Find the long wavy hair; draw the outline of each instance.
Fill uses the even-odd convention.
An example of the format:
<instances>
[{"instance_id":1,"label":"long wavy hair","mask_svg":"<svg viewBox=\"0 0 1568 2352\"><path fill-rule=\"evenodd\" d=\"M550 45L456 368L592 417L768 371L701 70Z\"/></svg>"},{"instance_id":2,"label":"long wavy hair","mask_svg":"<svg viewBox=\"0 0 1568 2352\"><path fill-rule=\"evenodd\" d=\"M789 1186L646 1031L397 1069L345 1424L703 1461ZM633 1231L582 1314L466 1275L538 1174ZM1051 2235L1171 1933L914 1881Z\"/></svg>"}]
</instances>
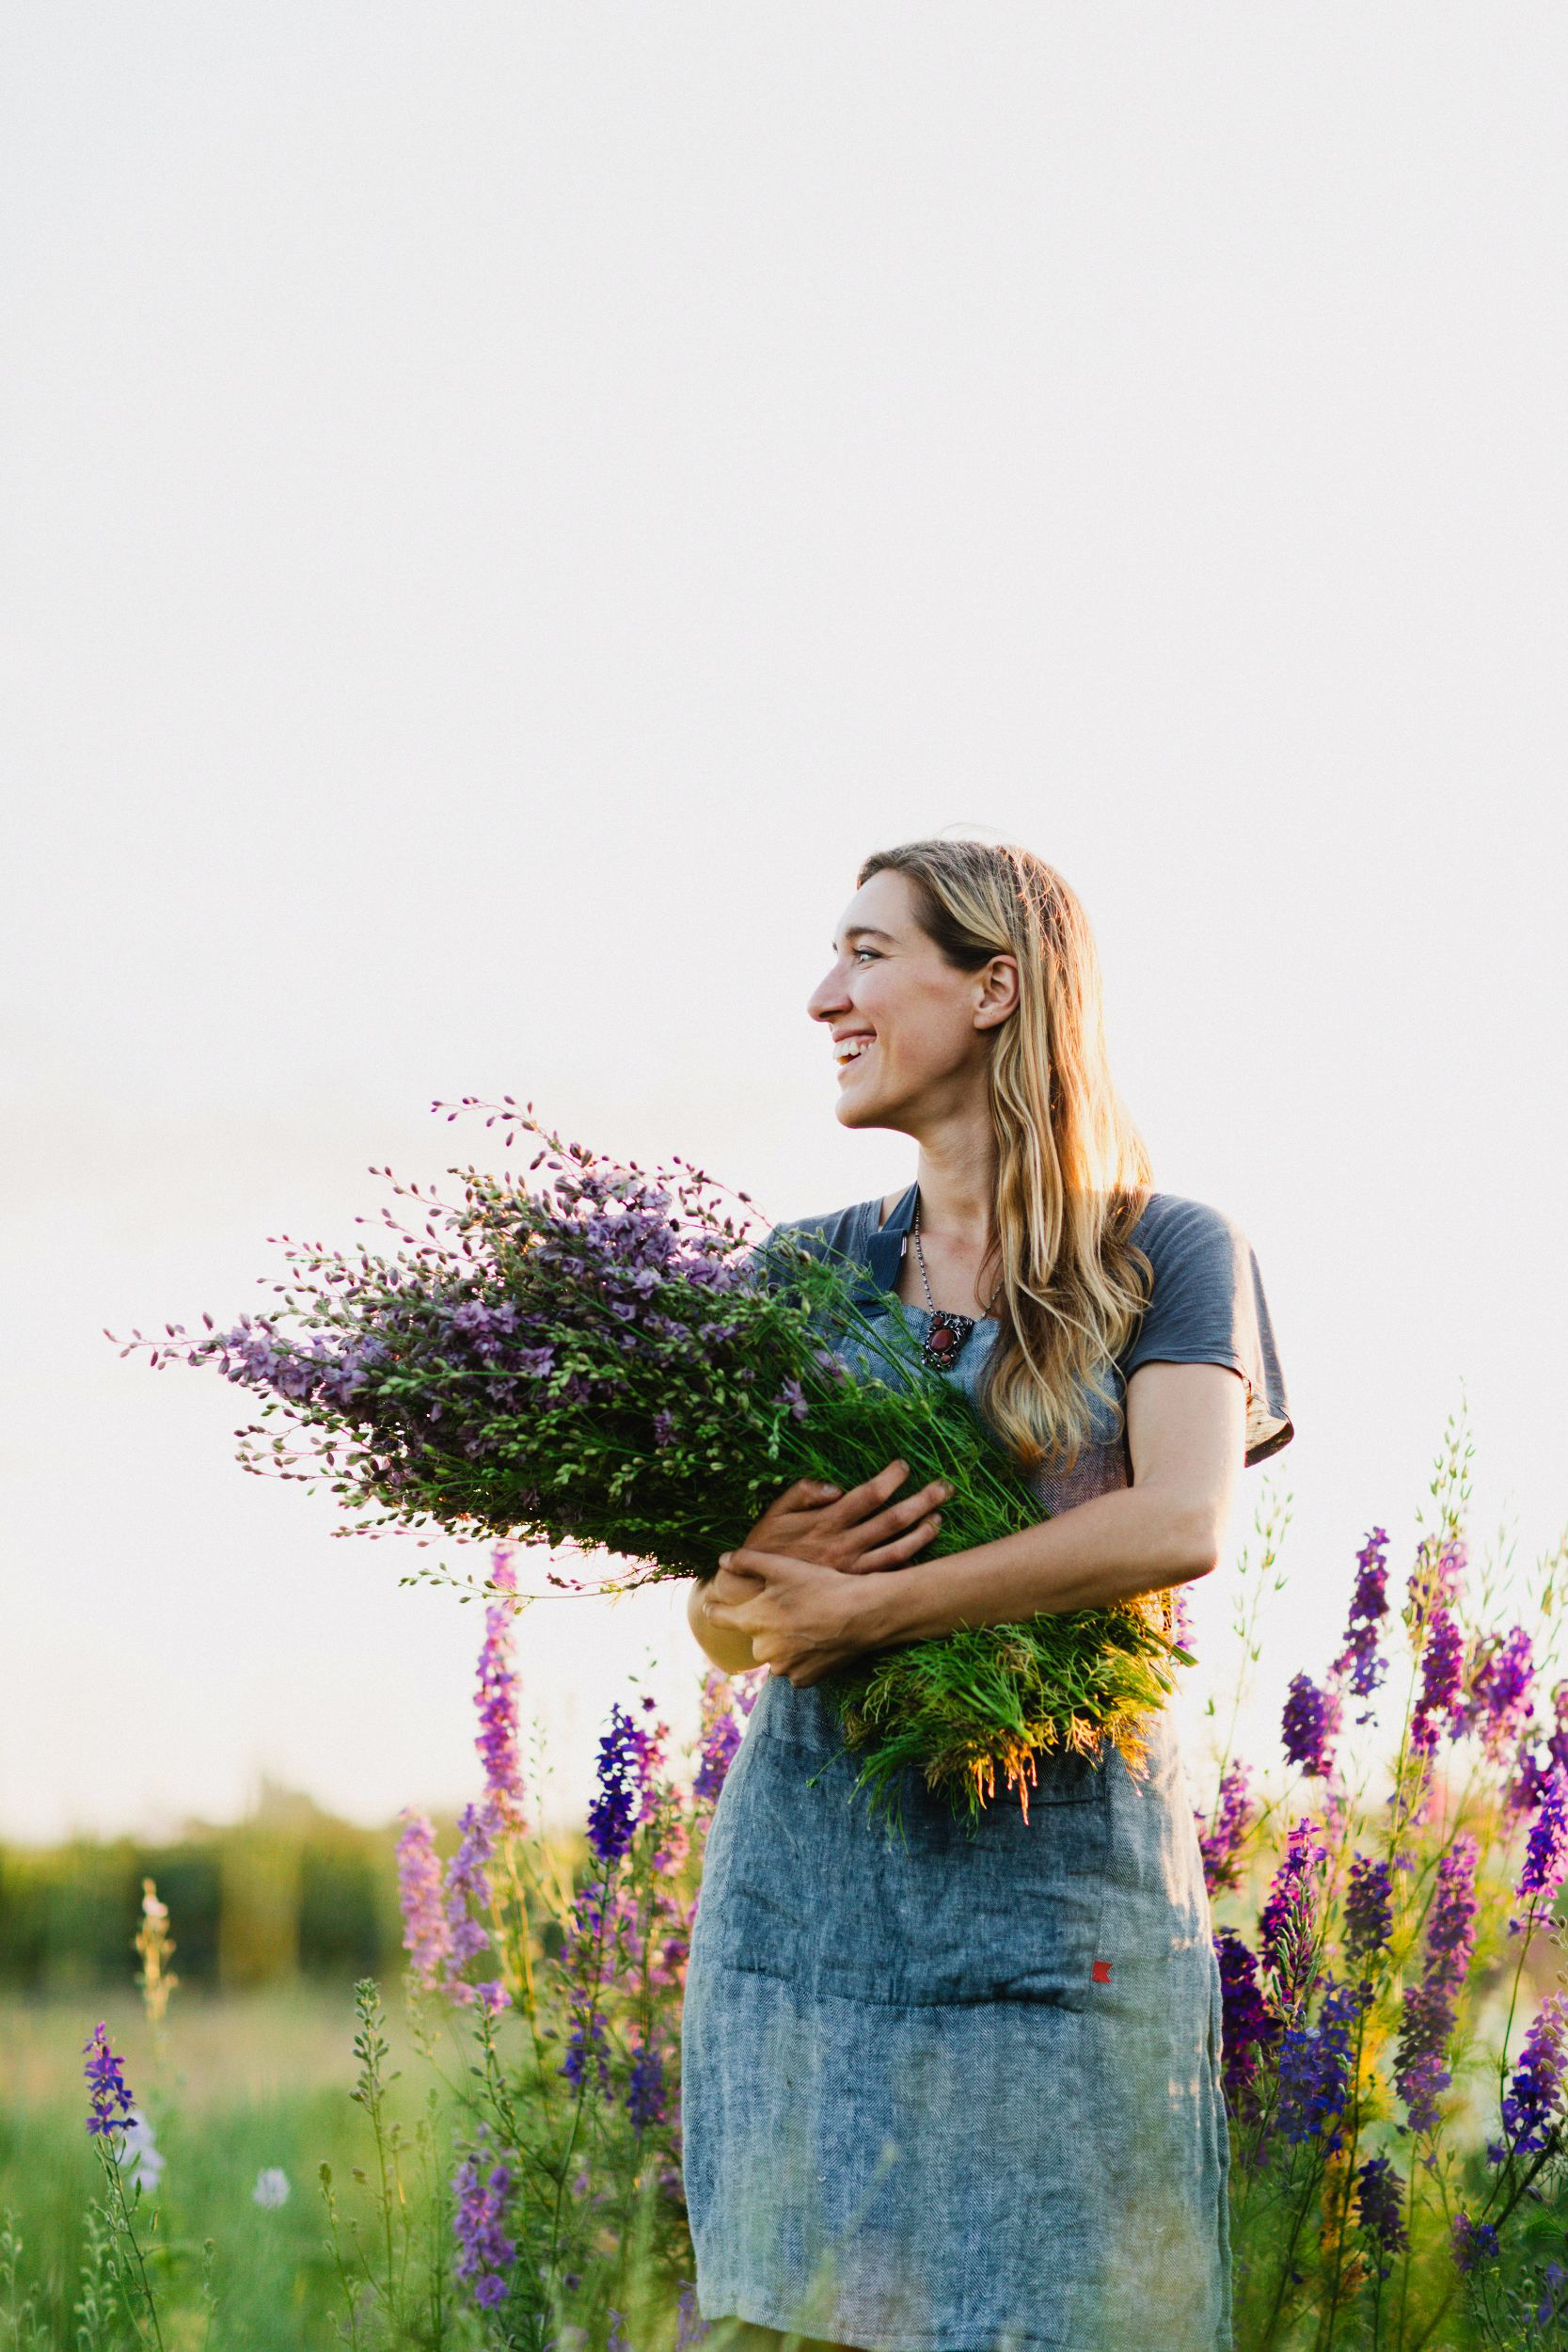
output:
<instances>
[{"instance_id":1,"label":"long wavy hair","mask_svg":"<svg viewBox=\"0 0 1568 2352\"><path fill-rule=\"evenodd\" d=\"M999 1333L981 1379L978 1400L1017 1467L1059 1475L1071 1469L1094 1432L1093 1399L1098 1396L1122 1424L1112 1365L1148 1304L1153 1281L1151 1261L1129 1238L1150 1195L1150 1156L1111 1078L1104 1040L1101 966L1085 910L1061 874L1025 848L937 837L875 852L860 866L858 884L884 868L908 876L921 926L952 967L973 973L1001 953L1016 958L1021 987L1016 1009L990 1034L989 1103L998 1155L991 1231L980 1273L997 1287Z\"/></svg>"}]
</instances>

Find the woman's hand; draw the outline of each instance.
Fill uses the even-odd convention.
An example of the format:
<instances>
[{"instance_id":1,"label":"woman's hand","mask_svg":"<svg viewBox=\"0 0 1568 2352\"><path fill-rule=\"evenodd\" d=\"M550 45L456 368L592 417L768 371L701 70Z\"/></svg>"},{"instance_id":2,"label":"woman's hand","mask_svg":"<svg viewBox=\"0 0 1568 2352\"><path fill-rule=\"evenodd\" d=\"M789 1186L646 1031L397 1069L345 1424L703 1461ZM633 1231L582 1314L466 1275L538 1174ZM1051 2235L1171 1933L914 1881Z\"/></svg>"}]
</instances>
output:
<instances>
[{"instance_id":1,"label":"woman's hand","mask_svg":"<svg viewBox=\"0 0 1568 2352\"><path fill-rule=\"evenodd\" d=\"M721 1637L732 1633L751 1642L753 1665L766 1664L799 1687L809 1687L865 1648L878 1646L882 1637L881 1603L886 1587L895 1581L893 1572L845 1572L805 1558L743 1547L722 1556L719 1574L702 1588L705 1621Z\"/></svg>"},{"instance_id":2,"label":"woman's hand","mask_svg":"<svg viewBox=\"0 0 1568 2352\"><path fill-rule=\"evenodd\" d=\"M780 1561L856 1578L900 1566L932 1539L942 1522L938 1504L951 1494L951 1486L938 1479L896 1504L890 1500L908 1474L909 1464L895 1457L879 1473L846 1493L832 1486L801 1479L781 1492L714 1576L696 1586L689 1603L689 1622L707 1655L726 1673L744 1672L763 1662L787 1673L784 1658L751 1646L751 1627L730 1624L721 1613L722 1607L757 1598L767 1588L762 1573L744 1565L756 1555L777 1571ZM816 1671L798 1678L813 1680L868 1642L864 1631L844 1647L849 1623L860 1623L857 1612L846 1611L834 1621L830 1596L822 1596L826 1615L818 1629L832 1649L832 1624L837 1622L838 1649L832 1659L823 1651ZM797 1636L805 1633L804 1615L791 1621ZM809 1666L803 1653L792 1662Z\"/></svg>"},{"instance_id":3,"label":"woman's hand","mask_svg":"<svg viewBox=\"0 0 1568 2352\"><path fill-rule=\"evenodd\" d=\"M941 1525L940 1503L951 1496L952 1486L939 1478L898 1503L890 1500L910 1471L908 1463L896 1457L874 1477L845 1493L835 1486L801 1479L784 1490L743 1538L740 1548L791 1556L856 1575L901 1565L932 1538Z\"/></svg>"}]
</instances>

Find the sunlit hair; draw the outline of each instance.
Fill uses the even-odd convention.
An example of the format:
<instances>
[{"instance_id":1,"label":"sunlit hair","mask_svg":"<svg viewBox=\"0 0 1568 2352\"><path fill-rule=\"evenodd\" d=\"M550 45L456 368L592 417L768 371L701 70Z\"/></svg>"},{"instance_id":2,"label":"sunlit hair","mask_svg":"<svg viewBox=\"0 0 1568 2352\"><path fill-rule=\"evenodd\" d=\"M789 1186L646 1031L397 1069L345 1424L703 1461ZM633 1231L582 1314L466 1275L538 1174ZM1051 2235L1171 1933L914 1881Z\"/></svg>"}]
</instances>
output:
<instances>
[{"instance_id":1,"label":"sunlit hair","mask_svg":"<svg viewBox=\"0 0 1568 2352\"><path fill-rule=\"evenodd\" d=\"M976 1288L981 1298L997 1282L998 1336L982 1375L978 1398L1017 1466L1058 1475L1070 1469L1094 1433L1093 1396L1118 1412L1112 1361L1130 1338L1151 1293L1153 1266L1129 1237L1150 1194L1150 1155L1111 1080L1104 1040L1100 961L1085 910L1063 876L1025 848L941 838L916 841L873 854L860 866L858 884L887 868L909 878L921 927L954 968L974 973L998 954L1016 958L1021 990L1016 1009L990 1033L989 1099L998 1154L992 1231Z\"/></svg>"}]
</instances>

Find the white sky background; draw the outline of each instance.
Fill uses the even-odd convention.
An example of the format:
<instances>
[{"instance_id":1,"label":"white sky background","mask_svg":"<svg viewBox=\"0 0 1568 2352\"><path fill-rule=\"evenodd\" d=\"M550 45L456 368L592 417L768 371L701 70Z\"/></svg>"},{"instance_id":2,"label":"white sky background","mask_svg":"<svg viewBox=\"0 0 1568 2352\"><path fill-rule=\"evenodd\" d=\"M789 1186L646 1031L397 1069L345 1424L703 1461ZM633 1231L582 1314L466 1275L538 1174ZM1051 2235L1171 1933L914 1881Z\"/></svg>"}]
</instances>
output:
<instances>
[{"instance_id":1,"label":"white sky background","mask_svg":"<svg viewBox=\"0 0 1568 2352\"><path fill-rule=\"evenodd\" d=\"M907 1183L913 1144L838 1127L830 1048L803 1009L866 851L943 827L1027 842L1082 894L1104 961L1114 1070L1167 1188L1226 1207L1258 1248L1300 1434L1244 1486L1237 1542L1270 1475L1296 1502L1249 1730L1266 1756L1289 1675L1333 1655L1364 1533L1381 1519L1403 1578L1433 1455L1465 1383L1477 1440L1476 1545L1506 1521L1528 1562L1568 1519L1562 850L1568 25L1557 8L994 7L307 8L13 10L0 36L0 218L6 248L4 755L7 761L5 1617L0 1833L28 1837L239 1813L263 1770L360 1819L469 1795L474 1610L395 1579L445 1550L336 1539L331 1498L240 1473L231 1439L247 1400L206 1375L120 1360L100 1333L259 1305L276 1233L347 1242L384 1196L372 1164L420 1179L495 1150L481 1125L432 1120L431 1099L515 1092L572 1136L651 1163L679 1150L786 1217ZM639 1673L689 1727L699 1678L679 1585L618 1604L549 1600L522 1622L526 1701L549 1729L561 1807L581 1802L605 1709ZM1235 1588L1227 1566L1195 1596L1214 1673Z\"/></svg>"}]
</instances>

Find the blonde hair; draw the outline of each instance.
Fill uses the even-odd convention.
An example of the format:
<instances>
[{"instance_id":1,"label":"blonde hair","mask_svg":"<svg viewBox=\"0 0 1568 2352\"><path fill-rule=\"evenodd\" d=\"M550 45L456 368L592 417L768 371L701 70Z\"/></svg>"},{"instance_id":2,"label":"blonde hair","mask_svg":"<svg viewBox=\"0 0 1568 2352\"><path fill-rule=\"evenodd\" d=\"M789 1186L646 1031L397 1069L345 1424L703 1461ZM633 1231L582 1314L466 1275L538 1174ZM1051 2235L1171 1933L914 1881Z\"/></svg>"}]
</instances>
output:
<instances>
[{"instance_id":1,"label":"blonde hair","mask_svg":"<svg viewBox=\"0 0 1568 2352\"><path fill-rule=\"evenodd\" d=\"M1018 1468L1070 1470L1094 1431L1092 1401L1097 1395L1122 1422L1111 1368L1147 1305L1154 1279L1149 1259L1129 1238L1150 1195L1150 1157L1112 1081L1105 1049L1100 961L1084 907L1063 877L1033 852L1016 846L938 838L914 841L869 856L859 870L858 884L887 868L908 876L922 928L955 969L976 972L997 954L1017 959L1020 987L1017 1008L990 1034L988 1091L998 1158L991 1230L980 1276L995 1268L999 1331L979 1385L978 1400Z\"/></svg>"}]
</instances>

